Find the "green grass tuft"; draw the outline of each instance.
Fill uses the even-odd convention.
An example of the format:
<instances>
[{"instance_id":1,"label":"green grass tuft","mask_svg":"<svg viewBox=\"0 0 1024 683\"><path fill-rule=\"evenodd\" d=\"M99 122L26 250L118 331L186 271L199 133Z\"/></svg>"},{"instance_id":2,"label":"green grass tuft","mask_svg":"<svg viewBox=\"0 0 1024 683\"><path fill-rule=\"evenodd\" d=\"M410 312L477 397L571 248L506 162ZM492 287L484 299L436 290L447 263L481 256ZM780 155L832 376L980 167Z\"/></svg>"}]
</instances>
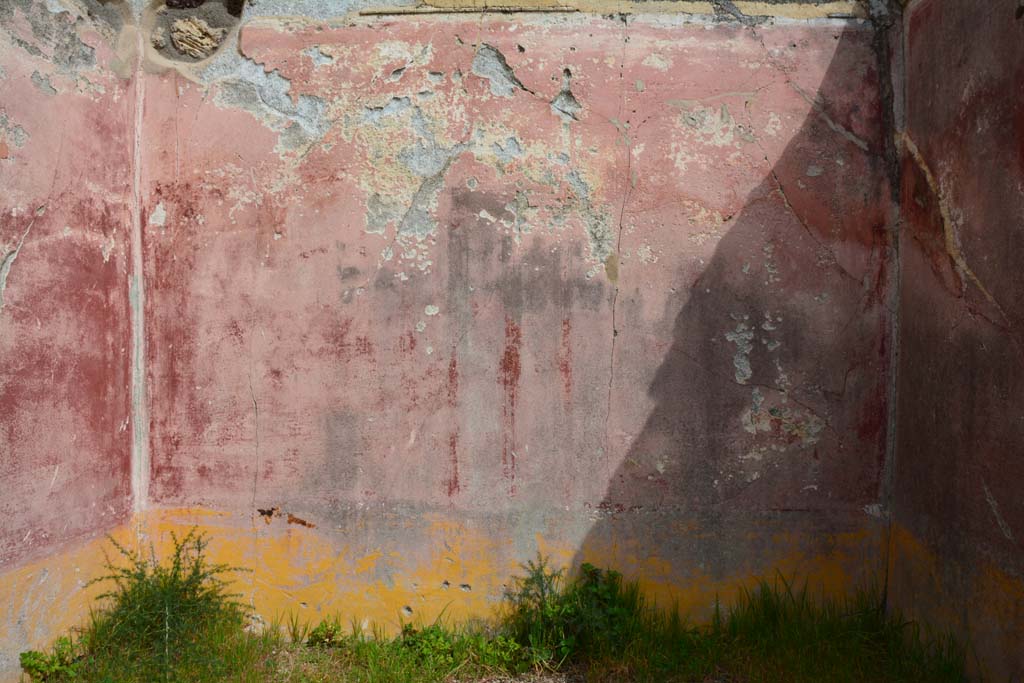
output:
<instances>
[{"instance_id":1,"label":"green grass tuft","mask_svg":"<svg viewBox=\"0 0 1024 683\"><path fill-rule=\"evenodd\" d=\"M295 616L277 620L257 634L246 628L251 615L227 590L222 576L233 569L205 561L206 538L192 533L175 542L167 562L151 562L114 543L125 564L108 563L109 574L98 580L114 584L84 628L73 638L59 638L51 652L23 652L21 665L31 681L103 683L250 681L254 683L443 683L520 675L529 671L571 670L591 681L782 683L964 683L964 652L949 636L933 636L886 610L880 589L864 590L845 600L823 599L781 577L744 591L730 607L717 609L710 624L693 627L682 620L677 609L648 604L636 583L625 581L620 573L586 564L571 579L540 556L510 582L502 611L495 621L452 626L440 617L432 624L405 624L394 638L375 626L368 634L354 621L346 626L337 616L311 626Z\"/></svg>"}]
</instances>

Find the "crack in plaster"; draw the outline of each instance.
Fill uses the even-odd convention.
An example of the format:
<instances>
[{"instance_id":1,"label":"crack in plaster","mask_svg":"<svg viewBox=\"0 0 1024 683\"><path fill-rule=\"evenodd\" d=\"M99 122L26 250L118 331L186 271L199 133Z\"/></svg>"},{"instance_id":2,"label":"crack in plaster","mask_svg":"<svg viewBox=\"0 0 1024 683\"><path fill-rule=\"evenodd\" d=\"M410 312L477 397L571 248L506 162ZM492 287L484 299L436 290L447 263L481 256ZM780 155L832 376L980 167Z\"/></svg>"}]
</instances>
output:
<instances>
[{"instance_id":1,"label":"crack in plaster","mask_svg":"<svg viewBox=\"0 0 1024 683\"><path fill-rule=\"evenodd\" d=\"M632 142L627 131L629 127L612 122L623 139L626 155L626 186L619 214L614 253L610 253L604 260L606 273L614 288L611 305L611 334L609 361L609 377L606 404L605 429L605 447L607 453L610 449L609 436L609 427L612 412L615 372L615 359L618 331L618 302L620 293L619 276L619 269L625 210L632 191ZM623 25L622 46L620 68L620 85L619 118L621 118L626 106L625 102L627 90L624 71L628 41L629 17L622 16ZM578 103L569 91L571 72L566 68L563 73L562 95L567 93L572 102Z\"/></svg>"},{"instance_id":2,"label":"crack in plaster","mask_svg":"<svg viewBox=\"0 0 1024 683\"><path fill-rule=\"evenodd\" d=\"M765 53L768 63L783 76L785 83L791 87L798 95L808 103L819 116L823 119L830 129L865 152L869 151L868 143L834 120L825 108L823 103L816 97L812 96L803 89L792 80L787 69L772 58L771 53L764 41L764 37L757 30L756 26L747 24L753 36L760 44Z\"/></svg>"},{"instance_id":3,"label":"crack in plaster","mask_svg":"<svg viewBox=\"0 0 1024 683\"><path fill-rule=\"evenodd\" d=\"M839 261L833 249L825 244L817 235L811 227L795 208L791 202L783 184L773 165L769 173L777 186L777 190L783 201L787 209L797 220L811 239L823 250L829 254L831 263L841 275L850 279L859 284L863 284L861 280L847 270Z\"/></svg>"},{"instance_id":4,"label":"crack in plaster","mask_svg":"<svg viewBox=\"0 0 1024 683\"><path fill-rule=\"evenodd\" d=\"M826 123L831 130L850 142L865 152L869 152L869 146L867 142L856 135L851 131L835 121L828 113L825 109L823 104L815 97L813 97L790 79L787 74L786 81L794 91L802 97L818 114Z\"/></svg>"},{"instance_id":5,"label":"crack in plaster","mask_svg":"<svg viewBox=\"0 0 1024 683\"><path fill-rule=\"evenodd\" d=\"M765 160L770 166L769 173L775 184L778 192L783 201L786 208L797 220L811 239L815 242L818 247L829 254L829 261L841 275L850 279L859 284L863 284L861 280L843 266L839 261L834 250L822 241L803 217L794 207L778 174L770 160L764 147L756 136L752 136L752 140L762 152ZM753 130L753 126L748 113L747 119L749 128Z\"/></svg>"},{"instance_id":6,"label":"crack in plaster","mask_svg":"<svg viewBox=\"0 0 1024 683\"><path fill-rule=\"evenodd\" d=\"M988 504L1004 537L1013 543L1015 540L1011 529L999 510L998 504L986 482L982 480L983 490Z\"/></svg>"},{"instance_id":7,"label":"crack in plaster","mask_svg":"<svg viewBox=\"0 0 1024 683\"><path fill-rule=\"evenodd\" d=\"M45 211L45 205L37 208L34 213L33 217L26 228L21 235L15 247L6 253L0 261L0 311L3 310L5 303L4 295L6 290L7 280L12 266L20 253L25 241L38 217L42 215Z\"/></svg>"},{"instance_id":8,"label":"crack in plaster","mask_svg":"<svg viewBox=\"0 0 1024 683\"><path fill-rule=\"evenodd\" d=\"M511 97L517 89L532 94L536 94L526 87L515 75L501 51L486 43L482 43L476 51L471 67L472 73L488 80L490 84L490 90L493 95L503 97Z\"/></svg>"},{"instance_id":9,"label":"crack in plaster","mask_svg":"<svg viewBox=\"0 0 1024 683\"><path fill-rule=\"evenodd\" d=\"M551 107L552 111L568 122L570 120L576 121L583 108L571 91L571 79L572 75L570 69L566 68L563 71L562 85L560 92L551 102Z\"/></svg>"},{"instance_id":10,"label":"crack in plaster","mask_svg":"<svg viewBox=\"0 0 1024 683\"><path fill-rule=\"evenodd\" d=\"M413 196L411 201L398 224L397 235L413 235L419 237L424 237L434 231L436 227L436 223L430 215L429 206L435 201L443 185L444 178L451 165L465 149L466 145L457 145L447 157L442 166L437 172L423 179Z\"/></svg>"},{"instance_id":11,"label":"crack in plaster","mask_svg":"<svg viewBox=\"0 0 1024 683\"><path fill-rule=\"evenodd\" d=\"M944 249L964 279L972 283L998 312L1007 328L1012 328L1011 321L992 293L984 285L968 264L961 250L960 241L952 214L949 200L917 145L905 130L897 135L921 172L930 190L937 199L943 225Z\"/></svg>"}]
</instances>

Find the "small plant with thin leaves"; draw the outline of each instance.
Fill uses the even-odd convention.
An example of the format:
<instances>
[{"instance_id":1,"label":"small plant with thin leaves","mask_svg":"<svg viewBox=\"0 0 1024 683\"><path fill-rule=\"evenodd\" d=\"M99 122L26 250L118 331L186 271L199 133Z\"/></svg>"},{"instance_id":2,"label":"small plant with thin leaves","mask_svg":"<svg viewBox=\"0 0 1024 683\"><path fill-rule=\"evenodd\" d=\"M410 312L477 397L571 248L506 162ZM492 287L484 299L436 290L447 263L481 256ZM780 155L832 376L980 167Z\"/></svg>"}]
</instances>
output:
<instances>
[{"instance_id":1,"label":"small plant with thin leaves","mask_svg":"<svg viewBox=\"0 0 1024 683\"><path fill-rule=\"evenodd\" d=\"M528 658L533 665L545 665L555 660L563 661L572 649L569 637L564 631L566 606L560 598L564 572L560 569L552 569L546 557L538 555L537 560L530 560L522 566L525 575L513 577L505 593L506 605L505 624L511 636L526 650Z\"/></svg>"},{"instance_id":2,"label":"small plant with thin leaves","mask_svg":"<svg viewBox=\"0 0 1024 683\"><path fill-rule=\"evenodd\" d=\"M299 615L292 613L288 615L287 628L287 633L290 642L300 644L305 642L310 637L311 629L308 622L303 621Z\"/></svg>"},{"instance_id":3,"label":"small plant with thin leaves","mask_svg":"<svg viewBox=\"0 0 1024 683\"><path fill-rule=\"evenodd\" d=\"M621 656L625 649L642 630L648 612L636 584L623 582L622 574L613 570L600 569L588 563L583 564L578 575L572 581L565 581L563 571L552 569L546 558L540 557L524 565L525 575L514 578L505 596L508 606L506 621L511 636L525 649L534 665L556 668L568 661L603 660Z\"/></svg>"},{"instance_id":4,"label":"small plant with thin leaves","mask_svg":"<svg viewBox=\"0 0 1024 683\"><path fill-rule=\"evenodd\" d=\"M106 563L107 574L89 582L113 585L99 596L100 607L92 612L89 622L82 629L73 648L58 641L50 660L62 664L40 678L44 661L28 652L22 661L23 669L38 680L66 681L79 677L90 680L165 682L195 680L230 670L228 653L243 640L247 610L229 591L222 575L236 570L226 565L209 563L206 557L208 540L194 529L181 538L172 534L172 552L164 562L144 558L141 554L109 539L122 561L116 564L108 555ZM61 655L69 649L73 654Z\"/></svg>"}]
</instances>

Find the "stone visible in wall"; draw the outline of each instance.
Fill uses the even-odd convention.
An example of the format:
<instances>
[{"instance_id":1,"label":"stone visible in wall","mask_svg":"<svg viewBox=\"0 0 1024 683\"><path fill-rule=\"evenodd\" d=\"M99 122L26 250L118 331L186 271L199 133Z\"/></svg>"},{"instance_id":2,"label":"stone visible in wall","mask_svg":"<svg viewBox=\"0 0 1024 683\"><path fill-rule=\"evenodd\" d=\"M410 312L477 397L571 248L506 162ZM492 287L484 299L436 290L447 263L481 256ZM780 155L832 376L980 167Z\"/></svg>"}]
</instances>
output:
<instances>
[{"instance_id":1,"label":"stone visible in wall","mask_svg":"<svg viewBox=\"0 0 1024 683\"><path fill-rule=\"evenodd\" d=\"M148 11L152 18L149 30L149 43L163 58L179 62L196 62L208 59L223 45L229 33L238 23L244 3L240 0L167 0L165 4L161 4Z\"/></svg>"},{"instance_id":2,"label":"stone visible in wall","mask_svg":"<svg viewBox=\"0 0 1024 683\"><path fill-rule=\"evenodd\" d=\"M203 19L195 17L189 17L176 20L171 26L171 42L179 52L195 59L204 59L210 56L222 42L226 34L226 29L212 27Z\"/></svg>"}]
</instances>

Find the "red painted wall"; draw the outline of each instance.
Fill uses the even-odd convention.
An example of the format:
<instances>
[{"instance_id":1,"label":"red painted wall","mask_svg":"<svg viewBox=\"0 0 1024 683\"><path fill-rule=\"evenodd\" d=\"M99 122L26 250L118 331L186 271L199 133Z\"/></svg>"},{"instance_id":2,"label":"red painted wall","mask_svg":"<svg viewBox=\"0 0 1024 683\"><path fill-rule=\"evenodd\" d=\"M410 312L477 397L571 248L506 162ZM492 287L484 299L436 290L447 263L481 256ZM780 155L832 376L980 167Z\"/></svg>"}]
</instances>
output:
<instances>
[{"instance_id":1,"label":"red painted wall","mask_svg":"<svg viewBox=\"0 0 1024 683\"><path fill-rule=\"evenodd\" d=\"M128 236L132 138L130 85L110 71L112 55L105 39L86 22L67 13L51 14L44 3L16 3L0 9L0 290L0 567L51 551L66 541L97 534L126 519L130 509L130 391L129 368Z\"/></svg>"},{"instance_id":2,"label":"red painted wall","mask_svg":"<svg viewBox=\"0 0 1024 683\"><path fill-rule=\"evenodd\" d=\"M619 535L668 558L677 581L706 559L709 572L757 571L778 533L812 537L810 553L827 552L830 535L873 528L885 447L890 252L877 73L869 26L842 22L747 29L656 19L530 18L510 20L400 19L333 28L244 27L240 46L251 65L214 83L208 92L171 73L147 78L143 169L154 504L249 512L278 506L343 536L355 511L414 516L451 511L526 548L541 530L570 527L571 543L608 547ZM667 522L696 530L666 542Z\"/></svg>"},{"instance_id":3,"label":"red painted wall","mask_svg":"<svg viewBox=\"0 0 1024 683\"><path fill-rule=\"evenodd\" d=\"M1024 308L1024 269L1024 22L1015 0L978 3L967 0L926 0L912 5L906 13L906 149L903 162L902 278L897 461L894 494L899 529L894 546L892 592L895 603L930 621L954 626L971 641L991 681L1020 680L1024 674L1024 502L1019 489L1024 477Z\"/></svg>"}]
</instances>

